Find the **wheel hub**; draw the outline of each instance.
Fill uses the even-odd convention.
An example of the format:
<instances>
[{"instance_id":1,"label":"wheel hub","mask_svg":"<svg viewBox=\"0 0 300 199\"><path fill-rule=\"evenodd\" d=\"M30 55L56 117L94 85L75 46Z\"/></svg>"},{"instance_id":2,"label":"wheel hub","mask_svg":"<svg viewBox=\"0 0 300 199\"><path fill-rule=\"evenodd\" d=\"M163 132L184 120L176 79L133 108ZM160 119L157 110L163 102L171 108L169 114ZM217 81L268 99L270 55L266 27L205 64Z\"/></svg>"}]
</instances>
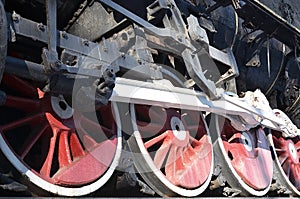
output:
<instances>
[{"instance_id":1,"label":"wheel hub","mask_svg":"<svg viewBox=\"0 0 300 199\"><path fill-rule=\"evenodd\" d=\"M297 151L293 142L291 141L289 141L288 145L288 149L290 156L294 162L295 163L299 163L299 158L297 152Z\"/></svg>"},{"instance_id":2,"label":"wheel hub","mask_svg":"<svg viewBox=\"0 0 300 199\"><path fill-rule=\"evenodd\" d=\"M73 115L74 110L69 106L62 95L57 96L59 97L51 96L51 105L55 113L62 119L68 119L72 117Z\"/></svg>"},{"instance_id":3,"label":"wheel hub","mask_svg":"<svg viewBox=\"0 0 300 199\"><path fill-rule=\"evenodd\" d=\"M247 132L243 132L241 138L243 144L246 150L250 152L253 150L253 144L251 139Z\"/></svg>"},{"instance_id":4,"label":"wheel hub","mask_svg":"<svg viewBox=\"0 0 300 199\"><path fill-rule=\"evenodd\" d=\"M183 141L185 140L187 136L187 132L186 132L183 124L181 120L177 117L172 117L170 122L173 134L177 140Z\"/></svg>"}]
</instances>

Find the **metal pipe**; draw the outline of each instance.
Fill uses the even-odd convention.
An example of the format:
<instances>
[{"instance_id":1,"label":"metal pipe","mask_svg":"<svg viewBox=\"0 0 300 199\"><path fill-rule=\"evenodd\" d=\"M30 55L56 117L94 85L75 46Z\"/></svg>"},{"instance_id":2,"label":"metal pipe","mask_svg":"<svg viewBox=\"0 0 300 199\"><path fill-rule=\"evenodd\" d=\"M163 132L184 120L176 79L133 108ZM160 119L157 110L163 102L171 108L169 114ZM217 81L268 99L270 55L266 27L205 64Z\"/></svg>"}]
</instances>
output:
<instances>
[{"instance_id":1,"label":"metal pipe","mask_svg":"<svg viewBox=\"0 0 300 199\"><path fill-rule=\"evenodd\" d=\"M44 65L38 64L20 59L8 56L7 56L5 61L5 72L24 78L33 80L41 82L44 82L48 80L48 77Z\"/></svg>"},{"instance_id":2,"label":"metal pipe","mask_svg":"<svg viewBox=\"0 0 300 199\"><path fill-rule=\"evenodd\" d=\"M5 61L7 54L7 22L5 10L4 7L4 5L1 0L0 3L0 84L2 79L2 78L5 68Z\"/></svg>"},{"instance_id":3,"label":"metal pipe","mask_svg":"<svg viewBox=\"0 0 300 199\"><path fill-rule=\"evenodd\" d=\"M73 95L72 94L75 78L65 76L64 74L55 74L57 75L47 73L46 68L44 65L12 57L8 56L6 59L6 65L5 72L9 74L15 75L22 78L27 79L28 79L39 82L49 82L50 84L50 92L52 93L61 94L69 96ZM88 78L82 78L79 76L77 76L76 79L78 85L80 85L89 86L91 83L86 79Z\"/></svg>"}]
</instances>

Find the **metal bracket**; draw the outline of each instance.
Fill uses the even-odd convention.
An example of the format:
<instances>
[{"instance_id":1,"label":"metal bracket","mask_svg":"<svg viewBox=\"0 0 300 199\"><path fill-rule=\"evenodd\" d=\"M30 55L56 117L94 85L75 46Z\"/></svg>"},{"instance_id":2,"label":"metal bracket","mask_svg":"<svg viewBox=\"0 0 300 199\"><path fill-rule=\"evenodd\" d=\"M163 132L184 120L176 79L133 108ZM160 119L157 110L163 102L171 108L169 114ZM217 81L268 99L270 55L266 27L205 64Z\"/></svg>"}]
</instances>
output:
<instances>
[{"instance_id":1,"label":"metal bracket","mask_svg":"<svg viewBox=\"0 0 300 199\"><path fill-rule=\"evenodd\" d=\"M47 20L48 44L48 50L44 49L43 52L42 56L45 66L49 68L48 70L51 71L53 70L57 72L59 64L57 49L56 51L57 45L57 28L56 30L57 24L57 0L46 0Z\"/></svg>"},{"instance_id":2,"label":"metal bracket","mask_svg":"<svg viewBox=\"0 0 300 199\"><path fill-rule=\"evenodd\" d=\"M198 56L193 55L193 59L190 55L197 51L196 47L193 46L188 36L183 20L180 16L180 12L176 6L175 2L173 0L169 0L169 4L173 6L172 13L172 19L169 24L178 31L158 28L141 18L127 10L110 0L98 0L101 2L110 7L118 12L122 13L135 23L145 28L141 36L145 35L148 42L149 48L160 49L166 52L172 53L183 58L186 63L189 73L196 79L195 81L200 88L207 94L214 99L218 98L216 89L214 83L207 79L203 74L199 67L201 68L200 62ZM168 27L168 24L164 25ZM197 64L196 66L193 64Z\"/></svg>"},{"instance_id":3,"label":"metal bracket","mask_svg":"<svg viewBox=\"0 0 300 199\"><path fill-rule=\"evenodd\" d=\"M207 52L203 49L196 53L191 52L189 49L183 50L182 57L184 57L184 61L188 72L191 77L200 87L211 99L215 99L219 98L220 94L220 93L217 92L217 89L214 82L211 80L205 77L202 64L209 64L205 66L208 66L216 70L212 72L216 75L220 75L219 70L218 72L217 67L210 57Z\"/></svg>"},{"instance_id":4,"label":"metal bracket","mask_svg":"<svg viewBox=\"0 0 300 199\"><path fill-rule=\"evenodd\" d=\"M198 86L209 96L213 99L219 98L218 90L216 87L217 80L227 80L239 74L238 72L234 57L229 54L231 52L225 53L211 46L209 46L206 53L202 53L206 58L211 60L209 63L215 65L212 58L217 60L226 65L230 66L231 70L230 73L221 78L221 75L216 81L212 81L204 75L204 69L202 68L206 63L202 63L203 59L197 55L199 48L203 51L203 46L199 45L193 45L192 41L189 37L179 10L173 0L163 1L157 1L155 5L160 9L160 3L163 8L168 7L172 15L170 20L167 15L164 18L164 25L169 28L158 28L136 15L125 9L116 3L110 0L98 0L102 3L122 14L135 23L145 28L142 34L137 33L137 35L146 36L146 39L150 48L157 49L183 58L190 75L195 81ZM210 71L211 67L205 67ZM214 71L218 67L212 67Z\"/></svg>"},{"instance_id":5,"label":"metal bracket","mask_svg":"<svg viewBox=\"0 0 300 199\"><path fill-rule=\"evenodd\" d=\"M165 0L156 0L150 5L146 8L147 10L147 17L149 21L161 21L162 18L167 14L168 14L169 6L168 8L167 4Z\"/></svg>"}]
</instances>

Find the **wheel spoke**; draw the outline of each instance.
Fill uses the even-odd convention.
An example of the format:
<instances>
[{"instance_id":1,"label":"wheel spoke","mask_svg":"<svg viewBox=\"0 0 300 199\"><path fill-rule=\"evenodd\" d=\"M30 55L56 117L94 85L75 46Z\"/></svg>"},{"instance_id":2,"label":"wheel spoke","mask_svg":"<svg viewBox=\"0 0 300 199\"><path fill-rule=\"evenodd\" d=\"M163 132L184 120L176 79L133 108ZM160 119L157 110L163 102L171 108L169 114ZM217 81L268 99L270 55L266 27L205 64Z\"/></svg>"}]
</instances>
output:
<instances>
[{"instance_id":1,"label":"wheel spoke","mask_svg":"<svg viewBox=\"0 0 300 199\"><path fill-rule=\"evenodd\" d=\"M3 132L11 130L19 127L22 126L26 125L34 121L38 121L38 120L43 118L44 114L42 113L38 113L40 114L31 115L33 116L28 116L24 118L18 120L2 126L0 126L0 128Z\"/></svg>"},{"instance_id":2,"label":"wheel spoke","mask_svg":"<svg viewBox=\"0 0 300 199\"><path fill-rule=\"evenodd\" d=\"M151 147L157 143L161 141L166 138L166 136L170 133L167 131L162 134L158 136L153 138L145 143L145 146L147 149Z\"/></svg>"},{"instance_id":3,"label":"wheel spoke","mask_svg":"<svg viewBox=\"0 0 300 199\"><path fill-rule=\"evenodd\" d=\"M194 158L194 157L198 155L197 152L197 150L190 145L189 145L185 148L184 153L185 153L184 158L184 162L186 162L185 166L186 165L190 164L188 162L192 161Z\"/></svg>"},{"instance_id":4,"label":"wheel spoke","mask_svg":"<svg viewBox=\"0 0 300 199\"><path fill-rule=\"evenodd\" d=\"M75 132L71 132L70 139L70 147L72 154L73 159L75 160L80 157L86 154L77 136Z\"/></svg>"},{"instance_id":5,"label":"wheel spoke","mask_svg":"<svg viewBox=\"0 0 300 199\"><path fill-rule=\"evenodd\" d=\"M280 164L283 165L289 157L290 156L286 153L283 154L278 157L279 161Z\"/></svg>"},{"instance_id":6,"label":"wheel spoke","mask_svg":"<svg viewBox=\"0 0 300 199\"><path fill-rule=\"evenodd\" d=\"M49 127L49 125L47 124L45 125L36 133L35 133L27 139L27 140L24 144L21 150L20 150L21 152L21 156L20 154L21 159L24 159L25 157L32 148L34 145L42 135Z\"/></svg>"},{"instance_id":7,"label":"wheel spoke","mask_svg":"<svg viewBox=\"0 0 300 199\"><path fill-rule=\"evenodd\" d=\"M300 141L298 141L295 145L295 147L297 151L300 150Z\"/></svg>"},{"instance_id":8,"label":"wheel spoke","mask_svg":"<svg viewBox=\"0 0 300 199\"><path fill-rule=\"evenodd\" d=\"M212 152L212 146L207 135L204 135L200 140L199 142L200 144L194 147L194 151L197 152L197 156L202 159L202 158L206 158L211 156L210 155Z\"/></svg>"},{"instance_id":9,"label":"wheel spoke","mask_svg":"<svg viewBox=\"0 0 300 199\"><path fill-rule=\"evenodd\" d=\"M279 139L277 137L273 135L272 138L275 146L279 146L277 147L280 148L279 145L280 147L281 143Z\"/></svg>"},{"instance_id":10,"label":"wheel spoke","mask_svg":"<svg viewBox=\"0 0 300 199\"><path fill-rule=\"evenodd\" d=\"M189 136L190 141L192 146L195 147L201 144L202 143L198 142L200 141L191 136Z\"/></svg>"},{"instance_id":11,"label":"wheel spoke","mask_svg":"<svg viewBox=\"0 0 300 199\"><path fill-rule=\"evenodd\" d=\"M201 150L199 150L195 149L190 146L189 146L185 148L181 148L177 149L176 157L177 156L178 157L172 164L167 166L166 169L166 174L169 180L173 182L175 184L179 186L189 187L190 188L200 186L204 181L208 175L209 171L210 171L209 167L210 166L205 163L209 161L209 157L208 153L205 157L198 158L198 153L201 153ZM200 173L199 168L202 168Z\"/></svg>"},{"instance_id":12,"label":"wheel spoke","mask_svg":"<svg viewBox=\"0 0 300 199\"><path fill-rule=\"evenodd\" d=\"M282 164L282 167L284 171L288 178L290 178L291 165L291 161L292 160L288 159Z\"/></svg>"},{"instance_id":13,"label":"wheel spoke","mask_svg":"<svg viewBox=\"0 0 300 199\"><path fill-rule=\"evenodd\" d=\"M298 164L292 164L291 166L290 179L294 186L296 187L300 187L300 165Z\"/></svg>"},{"instance_id":14,"label":"wheel spoke","mask_svg":"<svg viewBox=\"0 0 300 199\"><path fill-rule=\"evenodd\" d=\"M172 140L166 138L163 143L160 147L156 152L154 158L154 162L155 166L159 169L161 169L164 162L166 158L172 143Z\"/></svg>"},{"instance_id":15,"label":"wheel spoke","mask_svg":"<svg viewBox=\"0 0 300 199\"><path fill-rule=\"evenodd\" d=\"M53 160L55 148L56 143L59 131L59 129L55 128L52 127L52 130L53 134L51 140L50 138L50 143L48 151L47 157L40 171L40 172L43 176L50 177L50 174Z\"/></svg>"},{"instance_id":16,"label":"wheel spoke","mask_svg":"<svg viewBox=\"0 0 300 199\"><path fill-rule=\"evenodd\" d=\"M175 162L178 156L177 157L177 153L178 147L173 145L172 147L171 145L169 152L166 164L166 173L169 173L165 175L167 175L169 180L172 179L173 176L176 176L176 166Z\"/></svg>"},{"instance_id":17,"label":"wheel spoke","mask_svg":"<svg viewBox=\"0 0 300 199\"><path fill-rule=\"evenodd\" d=\"M285 145L285 141L282 137L278 138L275 136L273 136L273 140L276 147L277 146L279 148L283 148L281 147Z\"/></svg>"},{"instance_id":18,"label":"wheel spoke","mask_svg":"<svg viewBox=\"0 0 300 199\"><path fill-rule=\"evenodd\" d=\"M37 100L28 99L17 97L12 96L8 95L6 99L6 101L5 106L15 108L19 110L26 111L26 112L36 110L38 107L39 109L39 101Z\"/></svg>"},{"instance_id":19,"label":"wheel spoke","mask_svg":"<svg viewBox=\"0 0 300 199\"><path fill-rule=\"evenodd\" d=\"M63 169L57 172L53 177L57 183L62 184L74 184L78 185L85 184L96 179L102 175L108 168L112 161L116 150L116 146L117 140L113 139L114 140L107 140L101 143L91 151L77 160L72 162L72 164L68 165L67 169Z\"/></svg>"},{"instance_id":20,"label":"wheel spoke","mask_svg":"<svg viewBox=\"0 0 300 199\"><path fill-rule=\"evenodd\" d=\"M27 82L15 76L9 75L4 75L2 81L9 87L14 91L18 92L16 93L20 93L24 96L31 98L34 96L35 99L37 99L37 89Z\"/></svg>"},{"instance_id":21,"label":"wheel spoke","mask_svg":"<svg viewBox=\"0 0 300 199\"><path fill-rule=\"evenodd\" d=\"M287 151L284 149L279 148L275 148L275 151L278 153L282 153Z\"/></svg>"},{"instance_id":22,"label":"wheel spoke","mask_svg":"<svg viewBox=\"0 0 300 199\"><path fill-rule=\"evenodd\" d=\"M61 131L59 137L59 146L58 151L59 149L58 156L59 164L59 168L65 167L72 163L71 150L70 152L69 139L68 141L69 132L67 131Z\"/></svg>"}]
</instances>

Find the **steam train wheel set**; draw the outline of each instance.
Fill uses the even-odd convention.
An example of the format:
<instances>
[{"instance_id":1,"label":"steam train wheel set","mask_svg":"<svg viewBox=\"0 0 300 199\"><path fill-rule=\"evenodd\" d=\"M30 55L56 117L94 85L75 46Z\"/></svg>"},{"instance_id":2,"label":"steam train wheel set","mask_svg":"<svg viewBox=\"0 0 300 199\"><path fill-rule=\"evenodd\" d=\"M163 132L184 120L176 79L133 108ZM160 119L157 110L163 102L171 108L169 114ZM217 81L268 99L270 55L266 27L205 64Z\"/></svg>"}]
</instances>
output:
<instances>
[{"instance_id":1,"label":"steam train wheel set","mask_svg":"<svg viewBox=\"0 0 300 199\"><path fill-rule=\"evenodd\" d=\"M166 197L231 196L300 196L300 163L299 96L300 92L299 61L300 32L288 16L281 16L259 0L206 0L202 1L182 0L151 0L126 2L121 0L82 0L70 1L54 0L10 1L0 0L0 162L0 195L17 194L22 190L34 196L101 196L101 190L105 189L105 196L118 196L118 191L128 190L121 196L132 196L130 190L137 190L141 196L149 195ZM254 74L259 74L256 82L252 82ZM282 6L278 10L291 8Z\"/></svg>"}]
</instances>

